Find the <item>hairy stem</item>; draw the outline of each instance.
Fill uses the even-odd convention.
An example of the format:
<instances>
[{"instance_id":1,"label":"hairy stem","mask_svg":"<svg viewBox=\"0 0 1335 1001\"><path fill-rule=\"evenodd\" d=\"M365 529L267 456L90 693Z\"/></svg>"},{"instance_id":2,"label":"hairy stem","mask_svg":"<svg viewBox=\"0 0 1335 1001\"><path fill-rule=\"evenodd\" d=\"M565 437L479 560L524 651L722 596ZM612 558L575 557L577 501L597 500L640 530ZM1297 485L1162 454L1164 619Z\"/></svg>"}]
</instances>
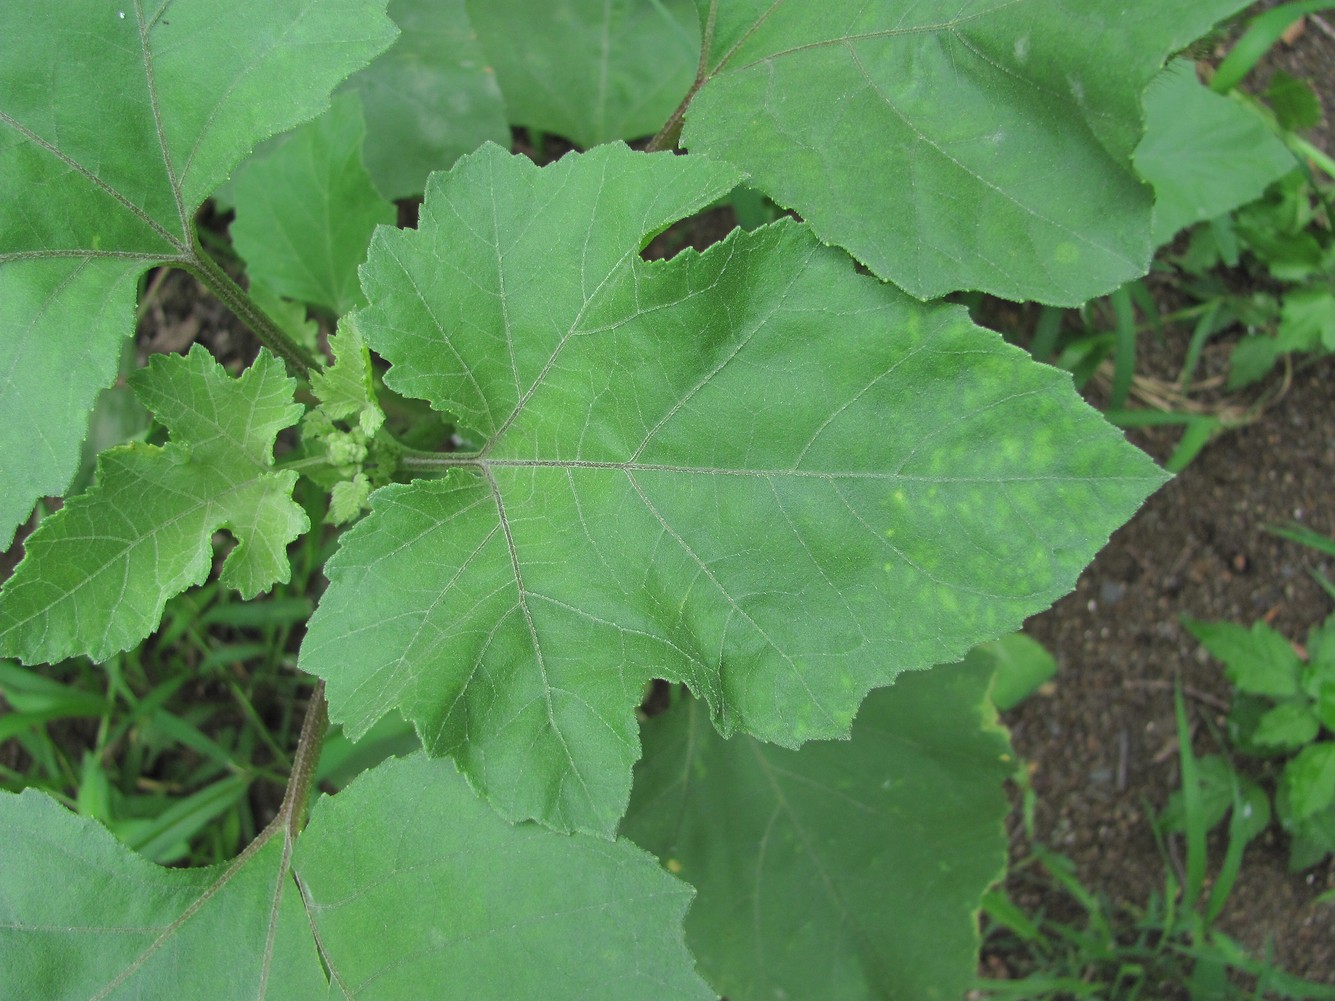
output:
<instances>
[{"instance_id":1,"label":"hairy stem","mask_svg":"<svg viewBox=\"0 0 1335 1001\"><path fill-rule=\"evenodd\" d=\"M325 735L328 727L328 708L324 693L325 683L321 678L313 690L303 722L288 784L279 813L279 819L289 835L295 837L303 826L307 804L316 773Z\"/></svg>"},{"instance_id":2,"label":"hairy stem","mask_svg":"<svg viewBox=\"0 0 1335 1001\"><path fill-rule=\"evenodd\" d=\"M707 80L709 75L708 63L713 40L714 30L719 0L712 0L702 31L700 57L695 78L688 92L664 125L645 148L647 152L676 149L679 141L684 121L684 115L694 97Z\"/></svg>"},{"instance_id":3,"label":"hairy stem","mask_svg":"<svg viewBox=\"0 0 1335 1001\"><path fill-rule=\"evenodd\" d=\"M430 452L405 447L399 458L399 467L403 470L411 472L440 472L442 469L466 465L475 465L479 452Z\"/></svg>"},{"instance_id":4,"label":"hairy stem","mask_svg":"<svg viewBox=\"0 0 1335 1001\"><path fill-rule=\"evenodd\" d=\"M191 260L186 266L221 302L251 330L264 346L283 359L294 373L303 379L307 379L311 369L320 367L319 361L310 351L290 337L266 314L252 300L200 246L196 239Z\"/></svg>"}]
</instances>

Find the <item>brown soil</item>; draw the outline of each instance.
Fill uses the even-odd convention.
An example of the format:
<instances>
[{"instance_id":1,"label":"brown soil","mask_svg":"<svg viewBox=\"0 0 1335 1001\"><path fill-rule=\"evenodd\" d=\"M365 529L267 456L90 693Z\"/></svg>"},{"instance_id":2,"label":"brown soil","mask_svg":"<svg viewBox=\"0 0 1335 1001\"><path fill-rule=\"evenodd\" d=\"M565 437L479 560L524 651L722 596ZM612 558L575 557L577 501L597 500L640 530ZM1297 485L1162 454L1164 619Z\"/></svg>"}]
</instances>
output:
<instances>
[{"instance_id":1,"label":"brown soil","mask_svg":"<svg viewBox=\"0 0 1335 1001\"><path fill-rule=\"evenodd\" d=\"M1114 538L1082 577L1075 591L1026 627L1054 654L1061 666L1056 685L1007 715L1017 753L1032 764L1038 840L1077 861L1082 882L1121 903L1143 906L1153 892L1162 893L1166 862L1153 836L1146 808L1161 810L1170 791L1180 787L1172 685L1180 678L1188 693L1198 755L1217 751L1200 719L1209 714L1221 727L1230 689L1219 663L1209 660L1179 622L1179 616L1248 623L1261 619L1297 641L1332 611L1331 601L1306 571L1335 575L1335 560L1267 533L1265 525L1296 521L1327 534L1335 534L1335 512L1328 501L1335 475L1335 360L1327 360L1295 376L1287 395L1258 422L1218 441L1154 497ZM1335 904L1313 906L1317 895L1335 886L1332 860L1301 874L1288 873L1286 840L1274 829L1249 848L1221 927L1261 954L1270 939L1277 961L1291 972L1335 983ZM1138 443L1163 460L1168 442L1141 439ZM1213 842L1212 865L1217 868L1224 846Z\"/></svg>"},{"instance_id":2,"label":"brown soil","mask_svg":"<svg viewBox=\"0 0 1335 1001\"><path fill-rule=\"evenodd\" d=\"M1248 624L1262 618L1297 643L1335 608L1308 571L1335 576L1335 560L1266 532L1267 525L1295 522L1335 536L1335 359L1328 358L1295 372L1282 396L1256 422L1219 439L1149 502L1114 538L1082 577L1075 591L1025 628L1055 655L1061 668L1055 685L1006 716L1018 754L1031 763L1038 840L1076 861L1081 882L1120 903L1139 906L1164 889L1165 871L1184 855L1180 840L1169 839L1166 860L1152 833L1148 810L1157 811L1180 784L1172 687L1179 678L1187 691L1197 754L1217 752L1204 718L1220 723L1231 692L1220 664L1208 658L1179 622L1180 616ZM1335 984L1335 902L1316 904L1316 897L1335 887L1335 859L1298 874L1287 871L1287 839L1274 827L1249 848L1219 927L1261 956L1269 945L1277 964L1295 974ZM1335 36L1325 26L1310 21L1292 46L1281 47L1258 77L1260 87L1276 65L1314 83L1321 93L1327 117L1309 137L1326 150L1335 150ZM1187 336L1172 334L1138 361L1138 370L1172 379L1181 365ZM1176 432L1132 437L1161 462L1170 455ZM1062 908L1063 900L1025 890L1020 896L1027 905ZM1211 348L1206 366L1222 371L1229 344ZM1013 853L1017 860L1027 854L1017 807ZM1211 843L1211 871L1216 873L1225 848L1220 834ZM1262 393L1283 390L1286 376L1277 373Z\"/></svg>"}]
</instances>

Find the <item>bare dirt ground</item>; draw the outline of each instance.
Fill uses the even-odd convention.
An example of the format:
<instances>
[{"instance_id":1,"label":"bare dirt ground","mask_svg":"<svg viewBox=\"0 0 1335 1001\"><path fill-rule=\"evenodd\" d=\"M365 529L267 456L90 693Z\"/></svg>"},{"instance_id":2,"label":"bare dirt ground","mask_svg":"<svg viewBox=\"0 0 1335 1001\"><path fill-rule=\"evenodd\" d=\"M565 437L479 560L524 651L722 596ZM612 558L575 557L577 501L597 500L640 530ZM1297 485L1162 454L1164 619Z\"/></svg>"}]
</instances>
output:
<instances>
[{"instance_id":1,"label":"bare dirt ground","mask_svg":"<svg viewBox=\"0 0 1335 1001\"><path fill-rule=\"evenodd\" d=\"M1308 630L1335 610L1308 570L1335 575L1335 560L1266 532L1267 525L1295 522L1335 536L1335 359L1327 358L1286 375L1278 372L1260 392L1286 390L1256 423L1219 438L1118 532L1069 596L1026 628L1055 654L1061 668L1055 685L1006 716L1018 754L1031 763L1039 840L1077 861L1081 882L1121 903L1143 906L1153 892L1162 892L1166 860L1152 833L1147 808L1158 811L1179 782L1172 685L1179 678L1188 691L1197 754L1216 752L1204 717L1221 725L1230 690L1220 663L1210 660L1180 624L1180 616L1248 624L1261 619L1301 644ZM1261 955L1269 945L1278 964L1295 974L1335 984L1335 903L1315 904L1318 895L1335 887L1335 859L1298 874L1287 871L1287 839L1274 828L1249 848L1220 926ZM1313 82L1322 95L1326 118L1308 137L1326 150L1335 150L1335 36L1326 22L1308 24L1292 44L1280 47L1251 84L1260 88L1276 66ZM1185 335L1171 335L1138 358L1138 371L1173 378L1185 354ZM1160 461L1169 457L1176 432L1131 437ZM1210 349L1206 367L1223 372L1229 345L1225 340ZM1212 839L1212 872L1223 857L1223 840ZM1017 833L1013 852L1022 858L1027 848ZM1029 903L1060 906L1060 901L1029 898Z\"/></svg>"},{"instance_id":2,"label":"bare dirt ground","mask_svg":"<svg viewBox=\"0 0 1335 1001\"><path fill-rule=\"evenodd\" d=\"M1050 695L1035 697L1007 716L1017 753L1031 763L1039 840L1077 861L1082 882L1120 902L1143 906L1153 891L1162 892L1166 861L1153 836L1145 806L1158 811L1179 783L1172 686L1179 677L1189 693L1198 755L1217 751L1202 720L1208 713L1221 727L1230 689L1220 664L1207 658L1179 622L1181 616L1249 624L1259 618L1301 643L1308 629L1333 611L1330 600L1306 571L1335 574L1335 560L1267 533L1265 525L1296 521L1327 534L1335 533L1331 494L1335 478L1335 360L1328 360L1296 375L1286 396L1257 423L1222 438L1155 496L1112 540L1067 598L1028 624L1027 630L1055 654L1061 669ZM1287 872L1287 841L1274 829L1249 848L1221 926L1260 953L1271 940L1277 961L1291 972L1335 983L1335 904L1314 905L1316 896L1335 886L1333 860L1300 874ZM1141 439L1138 443L1163 460L1167 443ZM1213 864L1222 859L1223 842L1214 841Z\"/></svg>"}]
</instances>

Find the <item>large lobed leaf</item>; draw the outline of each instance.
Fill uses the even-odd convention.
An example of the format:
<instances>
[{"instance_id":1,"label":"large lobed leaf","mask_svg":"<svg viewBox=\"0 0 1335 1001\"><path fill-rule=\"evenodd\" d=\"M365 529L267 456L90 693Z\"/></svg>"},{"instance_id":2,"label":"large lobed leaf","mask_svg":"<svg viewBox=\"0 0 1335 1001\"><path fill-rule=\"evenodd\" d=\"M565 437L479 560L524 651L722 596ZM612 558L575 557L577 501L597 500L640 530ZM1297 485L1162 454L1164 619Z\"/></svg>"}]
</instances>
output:
<instances>
[{"instance_id":1,"label":"large lobed leaf","mask_svg":"<svg viewBox=\"0 0 1335 1001\"><path fill-rule=\"evenodd\" d=\"M387 383L455 414L484 443L478 453L438 457L443 479L384 489L326 569L331 582L302 648L301 667L327 679L331 713L354 737L393 709L414 723L429 752L450 754L506 816L608 834L623 811L638 745L633 711L649 678L686 681L724 734L739 730L785 745L844 735L865 693L905 671L959 658L974 643L1004 633L1063 593L1111 530L1128 517L1163 476L1074 394L1068 378L971 324L961 308L923 305L855 270L791 220L656 264L637 256L648 236L734 185L734 171L698 157L646 156L613 145L541 169L491 146L432 180L417 232L379 231L362 276L370 307L356 315L369 344L392 364Z\"/></svg>"},{"instance_id":2,"label":"large lobed leaf","mask_svg":"<svg viewBox=\"0 0 1335 1001\"><path fill-rule=\"evenodd\" d=\"M687 941L708 980L731 1001L778 998L959 1000L977 975L979 900L1005 869L1007 798L1003 786L1013 767L1006 735L995 719L988 692L994 665L981 658L908 677L867 697L848 742L820 742L793 752L739 736L725 742L713 729L696 701L687 700L645 726L646 757L639 767L623 834L656 854L699 892L686 920Z\"/></svg>"},{"instance_id":3,"label":"large lobed leaf","mask_svg":"<svg viewBox=\"0 0 1335 1001\"><path fill-rule=\"evenodd\" d=\"M1197 80L1193 63L1179 59L1160 73L1145 93L1146 132L1135 154L1136 167L1155 189L1153 243L1157 247L1167 243L1184 227L1222 215L1261 196L1269 184L1296 168L1298 162L1255 111L1233 98L1217 94Z\"/></svg>"},{"instance_id":4,"label":"large lobed leaf","mask_svg":"<svg viewBox=\"0 0 1335 1001\"><path fill-rule=\"evenodd\" d=\"M801 214L823 239L845 247L874 272L926 300L957 289L978 289L1011 298L1074 306L1144 273L1150 259L1151 195L1132 170L1131 157L1142 130L1140 95L1167 57L1244 4L1241 0L1145 0L1122 6L1086 0L941 0L902 4L839 0L816 4L787 0L695 0L707 30L703 85L691 102L682 139L686 147L734 162L751 173L750 183Z\"/></svg>"},{"instance_id":5,"label":"large lobed leaf","mask_svg":"<svg viewBox=\"0 0 1335 1001\"><path fill-rule=\"evenodd\" d=\"M422 193L429 172L445 168L486 141L508 142L509 132L494 69L488 66L462 0L391 0L387 11L402 32L395 45L346 82L344 89L357 91L367 112L366 164L380 193L393 200Z\"/></svg>"},{"instance_id":6,"label":"large lobed leaf","mask_svg":"<svg viewBox=\"0 0 1335 1001\"><path fill-rule=\"evenodd\" d=\"M239 169L233 187L237 216L229 229L237 251L246 261L249 279L281 296L304 303L322 306L337 316L363 304L356 274L376 226L395 223L395 207L378 195L361 161L365 125L359 98L352 93L340 95L325 114L293 131L284 143L264 157L254 158Z\"/></svg>"},{"instance_id":7,"label":"large lobed leaf","mask_svg":"<svg viewBox=\"0 0 1335 1001\"><path fill-rule=\"evenodd\" d=\"M26 543L26 556L0 592L0 655L17 657L28 663L53 662L84 652L98 661L136 644L156 628L167 600L190 586L203 583L212 565L212 535L225 527L238 542L221 566L220 581L248 598L291 576L285 547L310 526L306 514L290 497L298 474L272 470L275 435L298 420L303 408L292 401L296 383L284 374L282 363L266 352L238 379L232 379L202 346L196 345L186 357L160 355L130 378L137 397L171 433L172 440L163 448L138 443L108 450L99 457L95 486L46 519Z\"/></svg>"},{"instance_id":8,"label":"large lobed leaf","mask_svg":"<svg viewBox=\"0 0 1335 1001\"><path fill-rule=\"evenodd\" d=\"M128 851L94 822L73 815L39 792L0 793L0 836L17 864L0 867L0 946L6 958L1 980L6 998L76 999L189 998L193 1001L304 1001L324 997L395 1001L403 998L548 1000L556 983L563 996L612 1001L711 998L682 941L681 920L692 893L631 844L555 836L534 826L509 826L467 790L449 764L418 757L391 761L365 774L341 793L317 802L308 828L293 840L271 835L227 866L190 870L161 868Z\"/></svg>"},{"instance_id":9,"label":"large lobed leaf","mask_svg":"<svg viewBox=\"0 0 1335 1001\"><path fill-rule=\"evenodd\" d=\"M0 497L0 549L40 496L63 493L78 466L79 448L97 391L114 380L121 339L132 331L136 276L154 262L188 263L195 254L191 221L196 210L256 142L319 113L336 83L390 43L395 30L384 16L385 0L240 0L222 5L208 0L124 1L62 0L58 3L0 3L0 352L7 362L0 388L0 464L7 485Z\"/></svg>"},{"instance_id":10,"label":"large lobed leaf","mask_svg":"<svg viewBox=\"0 0 1335 1001\"><path fill-rule=\"evenodd\" d=\"M699 36L691 0L546 0L538 5L527 0L468 0L468 13L496 72L511 123L558 134L586 147L616 139L633 139L656 132L688 89L698 60Z\"/></svg>"}]
</instances>

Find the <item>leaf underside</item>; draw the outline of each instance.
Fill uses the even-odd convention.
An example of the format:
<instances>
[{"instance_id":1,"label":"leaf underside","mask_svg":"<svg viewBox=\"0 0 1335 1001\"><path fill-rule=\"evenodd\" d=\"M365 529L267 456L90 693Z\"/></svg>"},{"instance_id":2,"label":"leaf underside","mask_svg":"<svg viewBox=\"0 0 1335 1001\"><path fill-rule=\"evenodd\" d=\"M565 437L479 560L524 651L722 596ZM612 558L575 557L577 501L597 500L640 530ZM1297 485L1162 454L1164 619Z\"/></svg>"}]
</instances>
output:
<instances>
[{"instance_id":1,"label":"leaf underside","mask_svg":"<svg viewBox=\"0 0 1335 1001\"><path fill-rule=\"evenodd\" d=\"M686 921L687 942L707 979L732 1001L780 997L858 999L904 998L958 1001L977 975L979 899L1004 871L1007 841L1003 824L1009 806L1003 787L1011 769L1008 740L987 705L992 665L982 659L907 677L867 697L848 742L820 742L793 752L740 736L726 742L714 731L698 703L690 699L645 725L646 758L636 769L635 786L623 834L655 854L698 891Z\"/></svg>"},{"instance_id":2,"label":"leaf underside","mask_svg":"<svg viewBox=\"0 0 1335 1001\"><path fill-rule=\"evenodd\" d=\"M906 6L846 0L817 4L780 0L697 0L703 22L713 21L704 85L687 110L683 146L742 166L753 185L800 214L823 240L845 247L874 272L926 300L957 289L977 289L1008 298L1075 306L1144 273L1150 258L1151 195L1132 170L1131 156L1141 131L1140 95L1167 57L1244 4L1237 0L1144 0L1131 12L1123 6L1065 0L931 0Z\"/></svg>"},{"instance_id":3,"label":"leaf underside","mask_svg":"<svg viewBox=\"0 0 1335 1001\"><path fill-rule=\"evenodd\" d=\"M636 253L652 233L732 187L736 174L701 157L648 156L610 145L542 169L488 147L432 181L417 232L379 232L361 276L370 306L356 317L370 345L393 364L386 382L457 416L485 445L474 455L441 456L442 479L384 489L326 569L331 582L302 648L301 667L327 679L331 713L354 736L394 709L413 722L430 753L451 755L506 816L610 834L624 809L638 744L633 711L651 677L686 682L723 733L743 731L786 746L845 734L864 694L904 671L959 658L974 643L1006 632L1065 592L1111 530L1128 517L1163 476L1073 394L1068 376L1036 364L952 307L926 306L852 270L848 260L790 220L666 262L644 263Z\"/></svg>"},{"instance_id":4,"label":"leaf underside","mask_svg":"<svg viewBox=\"0 0 1335 1001\"><path fill-rule=\"evenodd\" d=\"M204 869L162 869L133 854L92 820L76 817L41 793L0 794L0 833L9 852L24 863L0 868L0 933L6 997L52 999L192 998L201 1001L307 1001L322 997L393 1001L409 996L461 1001L484 997L547 1001L556 983L567 996L610 1001L711 998L683 944L681 921L692 892L630 843L556 837L537 827L508 825L471 794L449 764L417 756L388 762L315 805L309 826L290 844L279 834L227 866Z\"/></svg>"},{"instance_id":5,"label":"leaf underside","mask_svg":"<svg viewBox=\"0 0 1335 1001\"><path fill-rule=\"evenodd\" d=\"M0 504L0 549L41 496L63 493L76 469L95 394L115 378L121 340L133 330L136 276L153 263L190 261L195 253L191 218L199 206L257 141L314 116L327 104L330 88L392 41L394 28L384 17L385 0L241 0L223 5L204 0L126 1L66 0L55 4L0 3L0 350L8 366L0 387L0 464L7 482Z\"/></svg>"}]
</instances>

